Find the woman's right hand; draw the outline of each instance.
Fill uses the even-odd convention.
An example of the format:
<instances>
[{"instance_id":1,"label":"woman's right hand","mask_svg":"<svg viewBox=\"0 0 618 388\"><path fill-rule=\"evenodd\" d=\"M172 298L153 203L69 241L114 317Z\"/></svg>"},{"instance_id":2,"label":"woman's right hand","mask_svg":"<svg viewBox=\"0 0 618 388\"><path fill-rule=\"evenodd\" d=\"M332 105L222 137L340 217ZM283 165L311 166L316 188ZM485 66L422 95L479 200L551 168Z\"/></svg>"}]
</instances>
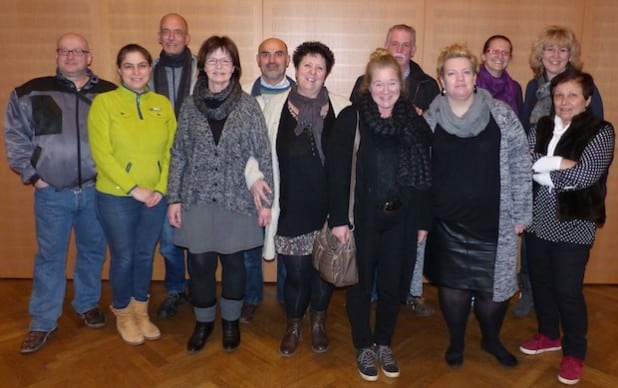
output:
<instances>
[{"instance_id":1,"label":"woman's right hand","mask_svg":"<svg viewBox=\"0 0 618 388\"><path fill-rule=\"evenodd\" d=\"M136 187L130 192L131 197L140 202L145 203L151 198L152 191L146 188Z\"/></svg>"},{"instance_id":2,"label":"woman's right hand","mask_svg":"<svg viewBox=\"0 0 618 388\"><path fill-rule=\"evenodd\" d=\"M181 226L181 204L179 203L173 203L168 206L168 212L167 216L170 223L172 227L180 228Z\"/></svg>"},{"instance_id":3,"label":"woman's right hand","mask_svg":"<svg viewBox=\"0 0 618 388\"><path fill-rule=\"evenodd\" d=\"M337 226L332 228L331 233L332 233L341 245L346 244L351 236L350 237L351 232L349 226L347 225L343 225L341 226Z\"/></svg>"}]
</instances>

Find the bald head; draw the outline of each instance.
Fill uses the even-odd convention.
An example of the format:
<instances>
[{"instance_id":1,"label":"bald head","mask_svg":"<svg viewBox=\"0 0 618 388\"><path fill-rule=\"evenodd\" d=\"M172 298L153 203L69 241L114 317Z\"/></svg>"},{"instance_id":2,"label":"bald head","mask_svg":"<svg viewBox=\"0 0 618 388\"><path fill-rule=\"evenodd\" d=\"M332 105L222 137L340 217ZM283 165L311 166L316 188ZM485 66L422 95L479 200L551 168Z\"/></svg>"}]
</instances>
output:
<instances>
[{"instance_id":1,"label":"bald head","mask_svg":"<svg viewBox=\"0 0 618 388\"><path fill-rule=\"evenodd\" d=\"M160 22L160 29L158 35L158 40L166 54L171 55L177 55L183 52L190 41L190 36L188 32L188 22L180 15L175 13L171 13L163 16Z\"/></svg>"},{"instance_id":2,"label":"bald head","mask_svg":"<svg viewBox=\"0 0 618 388\"><path fill-rule=\"evenodd\" d=\"M72 33L66 33L60 36L57 41L56 60L56 64L60 72L67 78L73 81L82 79L86 75L88 67L91 63L93 58L87 41L81 34Z\"/></svg>"},{"instance_id":3,"label":"bald head","mask_svg":"<svg viewBox=\"0 0 618 388\"><path fill-rule=\"evenodd\" d=\"M290 63L290 59L286 43L279 39L275 38L268 38L261 43L258 48L258 52L256 56L256 60L262 74L262 79L267 83L271 85L275 85L282 81L285 77L286 69Z\"/></svg>"}]
</instances>

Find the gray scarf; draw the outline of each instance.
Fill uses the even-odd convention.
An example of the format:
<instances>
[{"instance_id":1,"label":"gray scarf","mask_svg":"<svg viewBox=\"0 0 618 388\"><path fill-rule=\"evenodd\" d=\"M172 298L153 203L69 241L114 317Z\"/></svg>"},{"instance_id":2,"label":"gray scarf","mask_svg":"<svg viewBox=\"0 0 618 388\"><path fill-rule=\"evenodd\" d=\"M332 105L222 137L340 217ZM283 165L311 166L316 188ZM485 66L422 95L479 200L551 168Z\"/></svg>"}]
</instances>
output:
<instances>
[{"instance_id":1,"label":"gray scarf","mask_svg":"<svg viewBox=\"0 0 618 388\"><path fill-rule=\"evenodd\" d=\"M297 84L291 87L288 99L298 110L297 125L294 131L295 135L300 136L306 130L311 132L320 158L323 164L325 159L322 145L321 143L324 119L321 115L321 110L324 105L329 104L329 98L327 88L323 86L316 98L310 98L300 95L297 90Z\"/></svg>"},{"instance_id":2,"label":"gray scarf","mask_svg":"<svg viewBox=\"0 0 618 388\"><path fill-rule=\"evenodd\" d=\"M538 88L535 94L537 100L531 112L529 122L530 120L531 127L535 126L539 119L544 116L551 114L552 110L552 100L550 90L550 82L546 80L545 76L542 76L537 79L538 84Z\"/></svg>"},{"instance_id":3,"label":"gray scarf","mask_svg":"<svg viewBox=\"0 0 618 388\"><path fill-rule=\"evenodd\" d=\"M448 133L455 136L463 138L473 137L477 135L485 129L490 119L490 102L492 98L489 92L484 89L479 88L473 97L473 103L465 114L461 117L457 117L453 112L449 104L446 96L438 95L433 101L425 114L429 123L436 122Z\"/></svg>"}]
</instances>

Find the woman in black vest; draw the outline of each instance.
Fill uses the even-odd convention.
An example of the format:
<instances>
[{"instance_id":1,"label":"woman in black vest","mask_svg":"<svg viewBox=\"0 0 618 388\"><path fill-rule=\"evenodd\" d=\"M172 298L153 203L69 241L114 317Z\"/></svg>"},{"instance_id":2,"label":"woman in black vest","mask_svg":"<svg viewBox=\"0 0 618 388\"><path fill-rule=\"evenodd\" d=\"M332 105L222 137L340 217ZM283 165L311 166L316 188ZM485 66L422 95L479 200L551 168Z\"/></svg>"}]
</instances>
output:
<instances>
[{"instance_id":1,"label":"woman in black vest","mask_svg":"<svg viewBox=\"0 0 618 388\"><path fill-rule=\"evenodd\" d=\"M529 135L529 142L533 148L534 194L533 220L525 235L534 302L538 323L538 333L520 346L522 353L533 355L548 351L564 350L558 379L565 384L576 384L580 379L586 352L587 314L583 291L584 274L597 227L605 222L605 200L608 169L613 159L615 137L613 125L595 117L590 106L594 89L593 79L589 74L569 69L552 79L550 87L555 114L541 118ZM562 341L559 333L561 325L563 330Z\"/></svg>"}]
</instances>

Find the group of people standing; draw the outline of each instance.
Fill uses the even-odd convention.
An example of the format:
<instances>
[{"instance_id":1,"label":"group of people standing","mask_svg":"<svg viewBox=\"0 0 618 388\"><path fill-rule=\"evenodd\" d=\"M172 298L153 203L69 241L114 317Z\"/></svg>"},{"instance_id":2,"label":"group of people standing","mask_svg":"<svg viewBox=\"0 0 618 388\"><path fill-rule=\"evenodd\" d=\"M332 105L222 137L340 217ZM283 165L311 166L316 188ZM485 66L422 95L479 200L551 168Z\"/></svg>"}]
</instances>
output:
<instances>
[{"instance_id":1,"label":"group of people standing","mask_svg":"<svg viewBox=\"0 0 618 388\"><path fill-rule=\"evenodd\" d=\"M356 239L359 282L347 289L346 305L359 374L367 381L376 381L380 372L394 379L401 371L390 346L401 304L409 304L420 316L434 313L422 298L422 274L439 287L439 304L450 336L444 360L453 368L464 363L465 333L469 312L474 309L482 334L481 348L508 368L519 363L501 342L500 333L510 298L517 290L518 236L524 234L519 279L523 303L534 304L539 324L538 333L519 347L527 355L563 349L559 380L570 385L580 381L586 350L587 312L582 290L585 268L597 226L604 224L607 171L613 159L614 129L603 117L601 98L591 76L581 71L579 44L570 30L552 25L535 42L530 59L535 75L522 99L522 88L506 71L513 49L510 39L499 34L489 38L482 49L482 64L466 45L454 44L443 49L437 60L438 83L415 63L416 31L408 25L395 25L388 31L384 48L375 49L348 100L329 92L324 84L336 61L328 45L313 41L301 43L293 52L294 80L285 74L291 59L284 41L270 37L259 46L256 61L263 75L243 91L240 82L242 72L237 45L227 36L211 36L203 42L196 57L189 50L188 22L180 15L168 14L161 19L159 37L162 50L156 62L145 48L133 43L120 48L116 62L121 86L98 79L88 68L93 58L85 38L72 32L59 37L56 53L57 75L33 80L13 90L7 109L4 134L9 162L25 183L34 185L37 242L30 312L33 318L20 352L37 352L55 331L64 298L67 243L71 228L75 231L77 250L74 306L87 327L104 327L105 315L98 307L106 242L110 249L111 306L121 338L133 346L162 336L148 315L153 257L157 241L165 259L167 295L157 312L160 318L175 316L178 306L190 300L197 320L186 349L191 354L201 350L212 333L219 305L225 351L234 351L241 343L239 322L251 322L262 297L261 259L278 259L277 296L286 312L286 325L278 352L284 357L294 356L300 343L304 317L309 309L311 349L318 354L329 350L325 319L334 287L322 279L312 264L313 241L326 221L340 244ZM215 272L221 262L221 294L217 302ZM347 217L350 194L354 199L354 226ZM356 179L355 192L350 193L350 179ZM185 250L190 281L185 279ZM375 319L370 318L375 299Z\"/></svg>"}]
</instances>

